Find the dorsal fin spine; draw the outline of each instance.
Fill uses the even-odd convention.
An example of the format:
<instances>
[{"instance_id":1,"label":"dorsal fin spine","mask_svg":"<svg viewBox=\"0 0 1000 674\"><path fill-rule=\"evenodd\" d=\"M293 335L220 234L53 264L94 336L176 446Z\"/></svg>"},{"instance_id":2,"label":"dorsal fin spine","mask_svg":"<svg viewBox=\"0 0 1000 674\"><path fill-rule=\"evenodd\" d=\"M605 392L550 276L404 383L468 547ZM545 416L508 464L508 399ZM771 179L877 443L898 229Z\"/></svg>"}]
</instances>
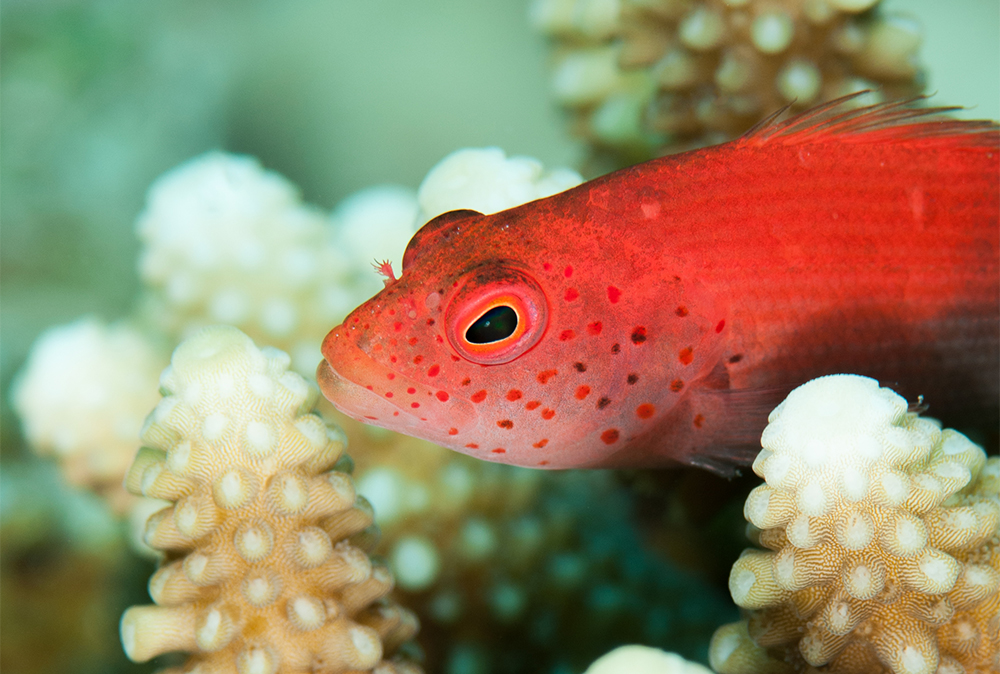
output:
<instances>
[{"instance_id":1,"label":"dorsal fin spine","mask_svg":"<svg viewBox=\"0 0 1000 674\"><path fill-rule=\"evenodd\" d=\"M775 143L787 145L822 142L832 138L845 142L868 142L947 139L959 136L969 145L1000 145L1000 127L993 121L963 121L941 116L963 108L957 107L917 107L918 103L928 99L923 96L905 100L885 102L863 107L851 107L851 103L872 92L862 91L822 104L792 117L784 119L790 105L770 116L744 134L737 143L759 147Z\"/></svg>"}]
</instances>

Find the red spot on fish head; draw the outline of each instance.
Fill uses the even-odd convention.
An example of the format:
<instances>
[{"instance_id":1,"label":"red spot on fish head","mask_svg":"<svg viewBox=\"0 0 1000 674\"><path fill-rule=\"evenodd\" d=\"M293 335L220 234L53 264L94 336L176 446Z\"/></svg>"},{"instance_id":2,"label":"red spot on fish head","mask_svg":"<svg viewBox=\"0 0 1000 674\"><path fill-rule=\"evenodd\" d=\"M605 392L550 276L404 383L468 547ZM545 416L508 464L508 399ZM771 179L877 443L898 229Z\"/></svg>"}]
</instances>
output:
<instances>
[{"instance_id":1,"label":"red spot on fish head","mask_svg":"<svg viewBox=\"0 0 1000 674\"><path fill-rule=\"evenodd\" d=\"M689 365L693 360L693 350L690 346L685 348L681 349L678 355L678 359L681 363L685 365Z\"/></svg>"},{"instance_id":2,"label":"red spot on fish head","mask_svg":"<svg viewBox=\"0 0 1000 674\"><path fill-rule=\"evenodd\" d=\"M648 419L652 417L655 413L655 405L648 403L644 403L637 406L636 411L636 416L642 419Z\"/></svg>"},{"instance_id":3,"label":"red spot on fish head","mask_svg":"<svg viewBox=\"0 0 1000 674\"><path fill-rule=\"evenodd\" d=\"M643 285L630 285L574 258L573 266L546 251L500 263L481 235L475 244L461 249L464 260L430 266L430 251L418 251L397 281L370 302L372 313L351 324L371 334L367 343L355 337L359 347L384 366L378 379L358 382L372 387L384 407L371 409L373 421L483 458L532 466L571 467L575 456L619 453L639 434L651 432L674 403L688 398L671 392L669 383L680 373L678 349L688 343L701 354L718 353L698 341L716 325L726 308L704 310L698 298L673 289L658 295ZM517 343L519 332L504 333L504 315L495 312L470 334L469 329L494 308L512 308L516 332L530 322L539 340L492 358L505 338ZM683 379L693 380L703 374L690 367ZM418 415L426 425L414 424Z\"/></svg>"}]
</instances>

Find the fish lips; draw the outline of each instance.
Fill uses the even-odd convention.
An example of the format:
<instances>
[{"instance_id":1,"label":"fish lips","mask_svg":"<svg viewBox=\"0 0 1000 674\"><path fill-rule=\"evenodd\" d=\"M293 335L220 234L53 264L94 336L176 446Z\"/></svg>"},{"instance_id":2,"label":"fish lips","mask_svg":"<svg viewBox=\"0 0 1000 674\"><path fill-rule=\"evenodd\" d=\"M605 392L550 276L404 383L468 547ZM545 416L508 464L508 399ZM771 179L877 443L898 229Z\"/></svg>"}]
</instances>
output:
<instances>
[{"instance_id":1,"label":"fish lips","mask_svg":"<svg viewBox=\"0 0 1000 674\"><path fill-rule=\"evenodd\" d=\"M324 342L323 351L325 358L318 366L316 376L322 394L341 412L359 421L446 444L455 438L448 434L449 429L463 430L474 423L475 415L470 402L450 396L444 401L437 397L438 389L427 386L385 366L343 337L332 334ZM413 395L405 392L410 389L416 390Z\"/></svg>"}]
</instances>

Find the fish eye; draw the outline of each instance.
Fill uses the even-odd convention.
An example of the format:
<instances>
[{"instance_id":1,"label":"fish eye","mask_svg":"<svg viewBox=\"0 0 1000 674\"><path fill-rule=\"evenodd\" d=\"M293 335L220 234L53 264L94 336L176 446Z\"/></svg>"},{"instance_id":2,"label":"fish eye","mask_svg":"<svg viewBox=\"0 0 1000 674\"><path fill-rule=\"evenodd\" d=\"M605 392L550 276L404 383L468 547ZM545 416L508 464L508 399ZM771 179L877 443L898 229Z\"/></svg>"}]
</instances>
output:
<instances>
[{"instance_id":1,"label":"fish eye","mask_svg":"<svg viewBox=\"0 0 1000 674\"><path fill-rule=\"evenodd\" d=\"M488 310L472 323L466 331L465 340L473 344L486 344L500 341L512 335L516 330L518 323L517 312L511 307L507 305L499 305Z\"/></svg>"},{"instance_id":2,"label":"fish eye","mask_svg":"<svg viewBox=\"0 0 1000 674\"><path fill-rule=\"evenodd\" d=\"M458 289L445 310L445 329L449 342L459 355L472 362L487 365L506 363L522 355L538 342L545 330L547 319L547 306L544 295L537 282L519 270L494 263L473 270L458 280Z\"/></svg>"}]
</instances>

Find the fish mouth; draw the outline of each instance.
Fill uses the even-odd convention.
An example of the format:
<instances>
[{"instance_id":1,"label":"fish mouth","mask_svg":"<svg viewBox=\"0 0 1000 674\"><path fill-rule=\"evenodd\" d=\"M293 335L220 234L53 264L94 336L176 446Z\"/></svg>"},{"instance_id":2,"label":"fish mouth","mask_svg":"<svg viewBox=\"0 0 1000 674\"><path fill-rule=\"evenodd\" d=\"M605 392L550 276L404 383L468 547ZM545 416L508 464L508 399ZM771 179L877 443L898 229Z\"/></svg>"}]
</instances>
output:
<instances>
[{"instance_id":1,"label":"fish mouth","mask_svg":"<svg viewBox=\"0 0 1000 674\"><path fill-rule=\"evenodd\" d=\"M449 438L449 429L463 430L473 421L474 413L470 402L448 396L443 400L437 397L438 390L391 369L371 357L336 329L325 338L322 350L325 358L317 367L316 377L321 391L337 410L363 423L374 425L427 439L443 444L455 438Z\"/></svg>"}]
</instances>

